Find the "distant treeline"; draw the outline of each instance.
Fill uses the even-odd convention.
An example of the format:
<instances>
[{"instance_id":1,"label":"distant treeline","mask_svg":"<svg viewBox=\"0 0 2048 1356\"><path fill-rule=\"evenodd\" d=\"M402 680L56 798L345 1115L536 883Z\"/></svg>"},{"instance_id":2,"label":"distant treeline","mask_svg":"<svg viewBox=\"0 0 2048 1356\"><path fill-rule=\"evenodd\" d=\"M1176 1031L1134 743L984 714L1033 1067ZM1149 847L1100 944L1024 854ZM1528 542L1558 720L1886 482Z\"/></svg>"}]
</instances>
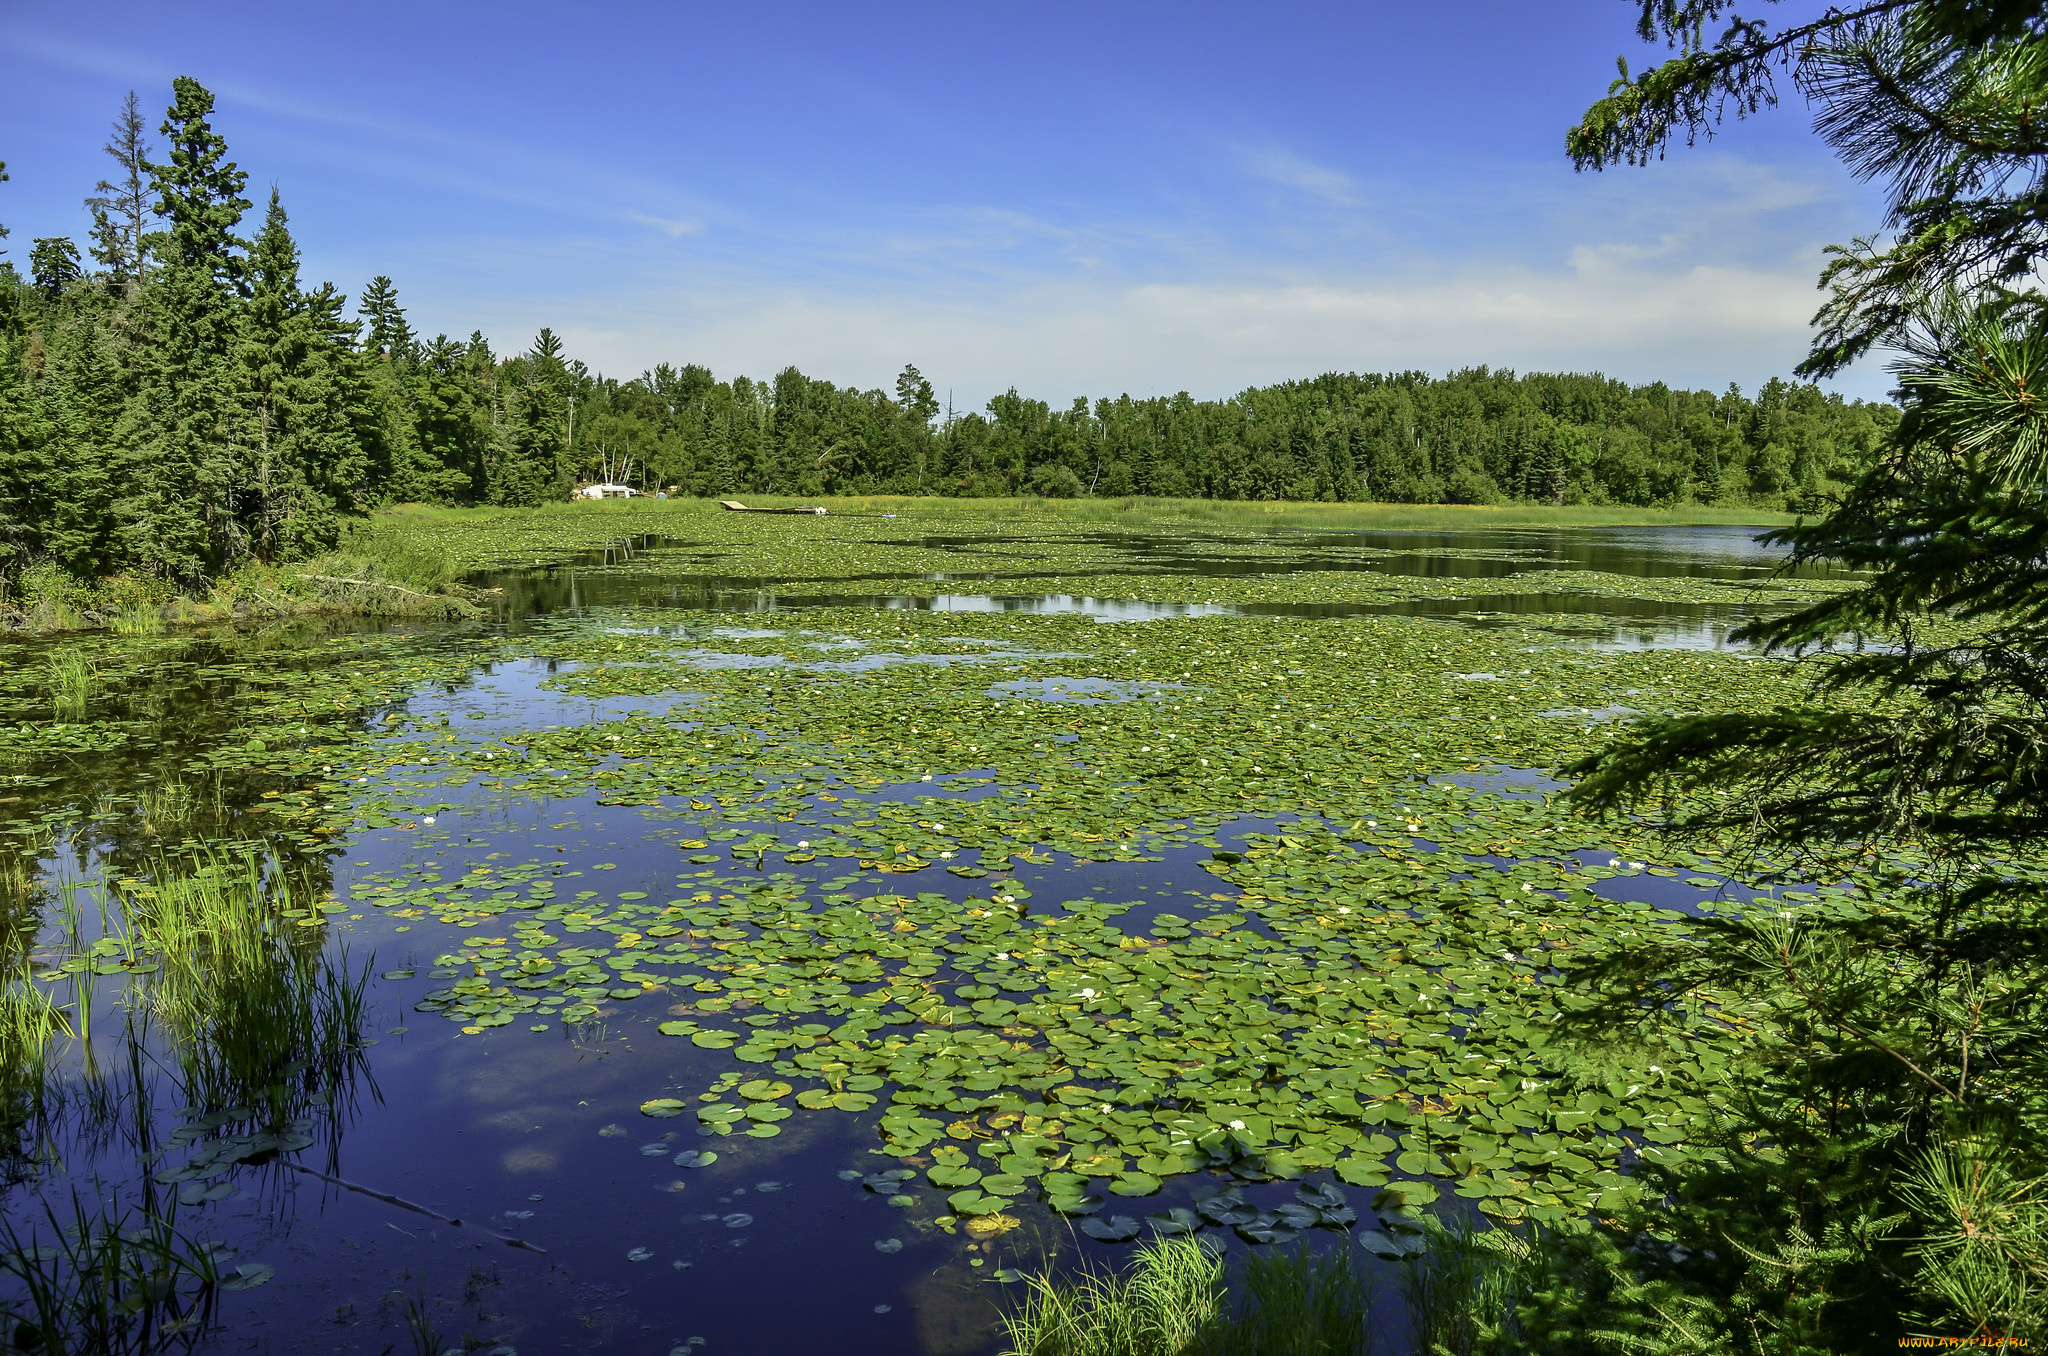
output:
<instances>
[{"instance_id":1,"label":"distant treeline","mask_svg":"<svg viewBox=\"0 0 2048 1356\"><path fill-rule=\"evenodd\" d=\"M965 415L943 407L928 379L907 366L890 393L838 387L788 367L768 382L664 365L628 381L593 374L545 328L527 353L496 356L479 333L462 342L414 335L388 277L371 281L351 317L333 284L305 288L285 212L274 191L254 236L241 237L247 180L210 124L213 95L182 76L163 122L160 162L132 93L105 148L118 169L84 201L91 222L85 254L66 236L33 240L27 277L0 259L0 579L48 565L84 579L129 572L181 583L216 578L245 562L301 559L333 548L350 517L389 502L541 504L595 479L697 495L892 493L1462 502L1802 504L1853 478L1898 412L1774 380L1753 397L1624 384L1595 376L1527 375L1478 368L1453 375L1334 375L1246 391L1232 398L1076 399L1063 410L1010 392Z\"/></svg>"}]
</instances>

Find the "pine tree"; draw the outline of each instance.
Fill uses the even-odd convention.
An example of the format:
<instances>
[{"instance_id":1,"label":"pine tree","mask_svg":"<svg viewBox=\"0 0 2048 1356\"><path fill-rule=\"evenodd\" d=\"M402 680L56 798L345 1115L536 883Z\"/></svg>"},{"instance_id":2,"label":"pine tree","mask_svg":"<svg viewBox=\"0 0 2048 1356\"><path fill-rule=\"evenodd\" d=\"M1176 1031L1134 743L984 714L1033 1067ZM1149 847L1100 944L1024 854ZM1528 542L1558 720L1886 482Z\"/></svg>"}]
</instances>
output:
<instances>
[{"instance_id":1,"label":"pine tree","mask_svg":"<svg viewBox=\"0 0 2048 1356\"><path fill-rule=\"evenodd\" d=\"M128 92L104 150L120 167L117 180L100 180L85 204L92 216L93 258L108 269L116 283L141 282L147 275L148 250L145 241L149 208L149 146L136 92Z\"/></svg>"},{"instance_id":2,"label":"pine tree","mask_svg":"<svg viewBox=\"0 0 2048 1356\"><path fill-rule=\"evenodd\" d=\"M138 389L127 405L119 441L124 451L120 479L128 494L119 505L129 553L144 567L171 579L194 582L216 575L247 555L248 539L235 515L235 496L248 477L234 358L243 263L233 232L250 203L239 196L247 176L225 157L225 142L210 126L213 96L196 81L182 75L174 83L174 101L160 130L167 139L167 163L149 165L156 202L152 209L168 228L146 238L159 270L144 294L144 347Z\"/></svg>"},{"instance_id":3,"label":"pine tree","mask_svg":"<svg viewBox=\"0 0 2048 1356\"><path fill-rule=\"evenodd\" d=\"M2035 266L2048 255L2048 147L2039 130L2048 88L2043 73L2048 44L2040 5L2029 0L1904 0L1829 7L1817 17L1776 27L1735 16L1727 0L1638 0L1640 36L1664 39L1678 54L1632 78L1623 59L1619 77L1567 135L1567 150L1582 170L1661 159L1674 138L1711 136L1725 116L1747 117L1778 103L1777 75L1785 72L1816 110L1816 128L1858 177L1889 181L1888 244L1873 235L1836 247L1822 280L1832 295L1816 318L1819 333L1800 374L1829 375L1909 330L1921 303L1950 285L1970 289L1986 282L2031 292ZM1724 13L1729 22L1709 39Z\"/></svg>"}]
</instances>

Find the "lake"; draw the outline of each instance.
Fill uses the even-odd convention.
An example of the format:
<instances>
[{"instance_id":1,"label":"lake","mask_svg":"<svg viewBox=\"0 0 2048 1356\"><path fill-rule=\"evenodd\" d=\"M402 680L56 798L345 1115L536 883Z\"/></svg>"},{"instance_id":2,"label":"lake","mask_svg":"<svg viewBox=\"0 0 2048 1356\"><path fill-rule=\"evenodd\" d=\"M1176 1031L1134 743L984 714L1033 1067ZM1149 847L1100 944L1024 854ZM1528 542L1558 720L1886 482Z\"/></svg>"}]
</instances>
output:
<instances>
[{"instance_id":1,"label":"lake","mask_svg":"<svg viewBox=\"0 0 2048 1356\"><path fill-rule=\"evenodd\" d=\"M437 625L310 619L155 637L7 641L4 703L9 1069L5 1215L13 1268L78 1292L81 1249L107 1245L100 1219L167 1230L137 1252L152 1321L191 1324L126 1348L289 1352L994 1353L1025 1276L1123 1259L1135 1239L1195 1229L1239 1260L1257 1247L1354 1247L1381 1280L1377 1312L1398 1351L1402 1224L1424 1210L1481 1223L1572 1220L1629 1198L1638 1161L1682 1161L1740 1027L1700 1000L1689 1042L1594 1080L1553 1044L1564 964L1614 938L1768 895L1776 906L1823 906L1835 885L1735 882L1707 848L1679 857L1630 825L1581 821L1552 799L1557 773L1639 714L1749 707L1796 691L1793 667L1730 640L1742 622L1808 600L1830 580L1789 576L1744 527L1516 529L1453 533L1057 529L906 516L890 522L700 516L705 531L630 535L598 551L514 547L474 575L492 619ZM92 670L81 698L56 695L55 660Z\"/></svg>"}]
</instances>

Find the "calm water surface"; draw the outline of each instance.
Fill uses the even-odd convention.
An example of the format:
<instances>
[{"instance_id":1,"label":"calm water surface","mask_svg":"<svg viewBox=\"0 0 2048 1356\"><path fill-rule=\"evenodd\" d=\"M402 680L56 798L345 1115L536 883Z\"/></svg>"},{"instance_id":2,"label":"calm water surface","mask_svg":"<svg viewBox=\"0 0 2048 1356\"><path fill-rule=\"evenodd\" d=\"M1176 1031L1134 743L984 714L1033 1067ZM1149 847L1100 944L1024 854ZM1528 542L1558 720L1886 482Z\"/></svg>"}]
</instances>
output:
<instances>
[{"instance_id":1,"label":"calm water surface","mask_svg":"<svg viewBox=\"0 0 2048 1356\"><path fill-rule=\"evenodd\" d=\"M340 1094L309 1117L315 1143L295 1158L323 1173L464 1221L458 1226L272 1163L238 1170L225 1197L185 1207L180 1224L276 1268L274 1279L227 1301L202 1351L365 1353L417 1350L406 1323L415 1312L452 1347L504 1353L568 1352L979 1356L996 1350L997 1267L1122 1255L1031 1209L1024 1228L991 1246L926 1232L853 1177L895 1165L871 1152L874 1116L796 1116L778 1139L700 1138L693 1119L649 1120L636 1109L650 1095L692 1096L730 1065L727 1055L654 1033L670 999L652 992L571 1033L507 1028L470 1039L413 1003L445 982L429 974L450 930L367 910L325 929L353 967L369 966L367 1046ZM476 581L501 590L498 623L515 631L541 618L572 619L620 605L764 614L828 607L1079 613L1110 624L1179 616L1408 614L1486 624L1567 613L1569 634L1594 645L1720 646L1750 614L1740 605L1662 604L1569 591L1371 604L1175 604L1012 593L1004 580L1038 575L1028 542L932 539L924 545L962 555L938 594L891 590L891 580L742 579L707 573L674 542L653 537L559 568L498 572ZM1276 537L1272 551L1186 539L1097 534L1107 595L1116 577L1350 570L1451 578L1493 578L1535 570L1592 570L1646 578L1762 579L1778 566L1744 528L1322 534ZM535 861L659 899L702 865L683 862L675 842L702 832L685 812L600 806L594 798L498 798L458 789L432 829L370 831L338 847L324 865L339 896L371 873ZM177 1119L165 1067L112 1068L118 987L97 996L102 1032L68 1047L66 1093L8 1161L7 1221L22 1230L75 1192L134 1205L178 1191L150 1177L183 1152L162 1147ZM415 695L409 709L492 734L617 718L635 710L687 715L692 693L594 702L543 689L545 665L521 660L478 670L465 686ZM152 672L111 676L97 718L185 713L177 739L147 755L169 767L205 745L242 655L223 645ZM1048 904L1077 897L1133 901L1125 930L1209 885L1206 848L1167 848L1146 863L1017 863L1015 877ZM55 835L43 860L51 882L133 868L143 850L134 827L105 819ZM115 755L36 777L13 804L26 811L114 796L146 770ZM1683 908L1702 894L1675 881L1624 876L1601 889ZM965 898L974 882L926 872L912 886L879 874L849 887L865 894L912 887ZM1200 1175L1110 1209L1138 1215L1188 1203ZM863 790L868 800L985 793L914 784ZM857 864L821 860L801 867L803 882L848 881ZM222 835L249 833L232 785L218 810ZM1249 1185L1255 1204L1292 1199L1292 1183ZM1504 773L1497 791L1540 794L1544 779ZM675 1156L707 1146L720 1156L709 1168L678 1167ZM1218 831L1227 844L1277 823L1245 820ZM1088 693L1018 693L1020 699L1074 700ZM1348 1191L1368 1223L1371 1191ZM138 1085L159 1100L139 1108Z\"/></svg>"}]
</instances>

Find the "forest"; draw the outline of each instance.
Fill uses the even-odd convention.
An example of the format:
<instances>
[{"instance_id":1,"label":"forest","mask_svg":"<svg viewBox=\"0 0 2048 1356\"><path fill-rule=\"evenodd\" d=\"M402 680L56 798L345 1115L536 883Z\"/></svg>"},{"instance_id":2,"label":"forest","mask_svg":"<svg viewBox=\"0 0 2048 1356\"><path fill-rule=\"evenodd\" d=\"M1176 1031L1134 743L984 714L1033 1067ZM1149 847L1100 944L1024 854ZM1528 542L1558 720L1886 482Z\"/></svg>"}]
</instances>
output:
<instances>
[{"instance_id":1,"label":"forest","mask_svg":"<svg viewBox=\"0 0 2048 1356\"><path fill-rule=\"evenodd\" d=\"M497 354L479 331L462 340L414 333L391 278L376 276L350 301L332 282L309 287L277 190L259 214L214 122L214 96L194 79L180 76L154 146L136 94L129 94L105 147L112 173L84 198L86 249L64 235L33 239L23 271L0 257L0 579L55 569L82 581L123 575L181 586L222 577L245 563L300 560L334 547L352 517L391 503L534 505L601 478L668 494L1140 495L1215 499L1812 507L1856 478L1899 415L1889 404L1845 401L1812 385L1774 379L1751 396L1622 383L1596 375L1524 374L1478 367L1451 374L1328 374L1203 401L1188 395L1075 399L1063 407L1008 391L973 413L952 410L915 366L906 366L890 392L843 387L787 367L768 381L664 363L632 379L608 378L569 356L551 328L520 353Z\"/></svg>"}]
</instances>

